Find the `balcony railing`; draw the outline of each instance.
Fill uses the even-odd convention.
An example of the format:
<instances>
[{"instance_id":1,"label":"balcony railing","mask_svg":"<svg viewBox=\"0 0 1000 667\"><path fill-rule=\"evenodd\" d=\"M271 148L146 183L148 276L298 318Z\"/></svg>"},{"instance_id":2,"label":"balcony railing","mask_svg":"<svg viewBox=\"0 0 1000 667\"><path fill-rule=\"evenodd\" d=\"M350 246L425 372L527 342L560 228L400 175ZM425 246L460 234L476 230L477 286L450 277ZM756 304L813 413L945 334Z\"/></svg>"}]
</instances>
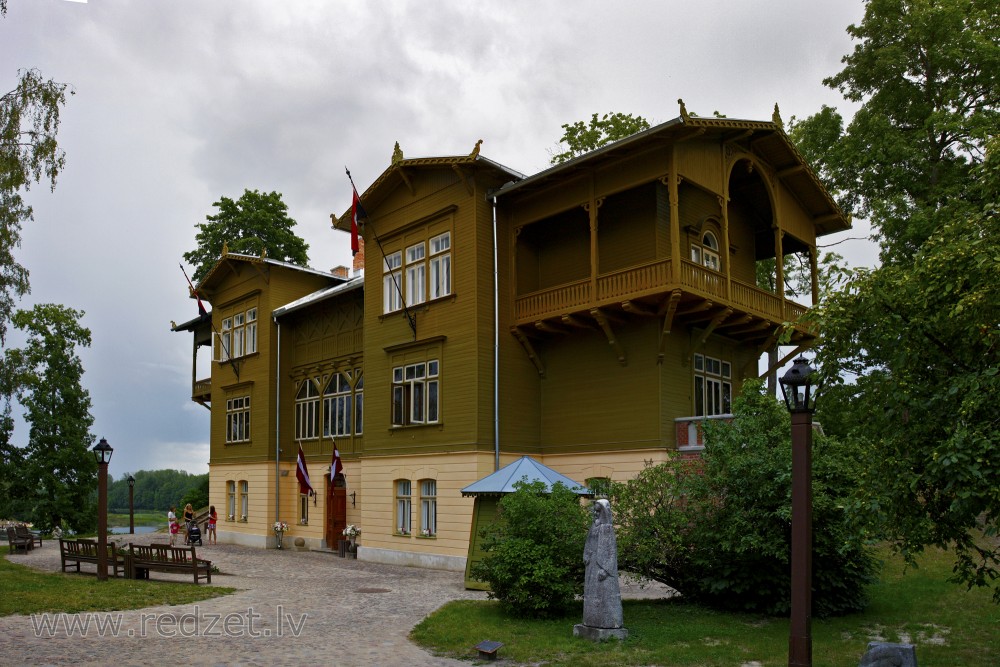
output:
<instances>
[{"instance_id":1,"label":"balcony railing","mask_svg":"<svg viewBox=\"0 0 1000 667\"><path fill-rule=\"evenodd\" d=\"M198 401L199 400L206 400L210 399L211 393L211 379L194 380L192 391L192 400Z\"/></svg>"},{"instance_id":2,"label":"balcony railing","mask_svg":"<svg viewBox=\"0 0 1000 667\"><path fill-rule=\"evenodd\" d=\"M599 275L596 281L596 299L592 293L591 280L580 280L519 296L515 301L515 320L520 324L618 303L625 300L666 293L678 288L691 292L722 305L729 305L741 311L776 322L795 321L806 312L807 307L785 300L783 312L781 299L776 295L737 280L731 280L730 296L727 300L725 275L687 260L681 260L680 284L673 284L671 274L671 260L666 259Z\"/></svg>"}]
</instances>

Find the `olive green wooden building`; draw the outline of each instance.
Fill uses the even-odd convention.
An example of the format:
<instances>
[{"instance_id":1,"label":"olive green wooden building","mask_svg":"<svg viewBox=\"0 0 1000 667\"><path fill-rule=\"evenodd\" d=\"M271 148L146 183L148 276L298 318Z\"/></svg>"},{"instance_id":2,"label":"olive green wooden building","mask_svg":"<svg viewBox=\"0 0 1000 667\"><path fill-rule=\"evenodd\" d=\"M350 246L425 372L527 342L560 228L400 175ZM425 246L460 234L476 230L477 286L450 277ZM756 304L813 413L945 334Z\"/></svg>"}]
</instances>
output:
<instances>
[{"instance_id":1,"label":"olive green wooden building","mask_svg":"<svg viewBox=\"0 0 1000 667\"><path fill-rule=\"evenodd\" d=\"M811 268L816 296L816 237L847 229L850 224L787 138L778 119L755 121L689 116L682 107L680 117L527 178L474 152L463 156L405 159L399 150L388 167L363 193L362 249L353 272L324 273L259 258L225 254L197 288L213 307L211 315L174 328L193 333L195 354L213 354L210 380L192 373L193 399L211 408L210 494L220 511L219 540L273 546L273 521L289 522L285 545L302 536L307 546L333 545L346 522L361 527L359 559L464 570L474 503L459 491L525 454L582 483L629 479L649 462L700 451L700 423L728 414L731 398L788 326L793 354L813 341L815 333L798 320L808 308L757 286L758 268L770 265L774 284L783 284L781 256L796 252ZM296 454L301 444L317 497L300 496L295 476ZM328 480L334 445L344 461L344 478ZM331 217L335 228L350 231L351 211Z\"/></svg>"}]
</instances>

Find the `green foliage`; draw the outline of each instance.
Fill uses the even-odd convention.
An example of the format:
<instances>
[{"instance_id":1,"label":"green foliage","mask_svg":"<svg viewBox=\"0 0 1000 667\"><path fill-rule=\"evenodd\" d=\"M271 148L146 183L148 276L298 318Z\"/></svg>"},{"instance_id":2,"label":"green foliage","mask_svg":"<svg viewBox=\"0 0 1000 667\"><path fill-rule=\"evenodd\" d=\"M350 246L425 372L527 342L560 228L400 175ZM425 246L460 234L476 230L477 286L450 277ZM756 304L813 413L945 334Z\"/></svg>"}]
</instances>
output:
<instances>
[{"instance_id":1,"label":"green foliage","mask_svg":"<svg viewBox=\"0 0 1000 667\"><path fill-rule=\"evenodd\" d=\"M180 505L184 506L190 503L196 511L209 505L209 476L207 474L197 476L196 483L189 488L180 501Z\"/></svg>"},{"instance_id":2,"label":"green foliage","mask_svg":"<svg viewBox=\"0 0 1000 667\"><path fill-rule=\"evenodd\" d=\"M717 608L779 615L788 614L790 595L791 451L788 412L774 399L763 394L759 383L749 381L735 401L733 422L715 421L706 422L706 447L702 459L690 460L679 459L643 470L633 481L615 486L613 504L620 526L618 537L620 567L674 587L687 598ZM816 437L813 452L813 526L814 615L836 615L861 610L867 602L866 587L874 578L876 563L864 541L864 535L852 525L844 508L845 499L860 472L860 448L831 438Z\"/></svg>"},{"instance_id":3,"label":"green foliage","mask_svg":"<svg viewBox=\"0 0 1000 667\"><path fill-rule=\"evenodd\" d=\"M820 170L848 212L870 218L882 238L882 262L909 261L938 225L936 209L953 198L964 196L972 167L982 161L986 141L1000 130L1000 5L993 0L868 0L863 21L847 30L857 42L853 52L843 58L844 70L823 82L861 106L845 130L836 111L827 107L790 132L805 154L819 159Z\"/></svg>"},{"instance_id":4,"label":"green foliage","mask_svg":"<svg viewBox=\"0 0 1000 667\"><path fill-rule=\"evenodd\" d=\"M18 311L13 318L14 325L25 332L27 340L24 348L7 350L3 365L11 380L11 388L25 410L25 418L29 425L29 438L18 469L10 470L16 477L19 496L30 508L31 518L40 529L48 529L62 521L71 529L80 532L93 529L95 518L92 495L96 477L96 463L89 449L94 439L89 430L93 422L89 393L82 386L83 367L75 349L90 346L90 331L78 323L84 312L50 304L39 304L30 311Z\"/></svg>"},{"instance_id":5,"label":"green foliage","mask_svg":"<svg viewBox=\"0 0 1000 667\"><path fill-rule=\"evenodd\" d=\"M266 253L267 258L304 266L308 263L308 244L291 230L298 223L288 216L287 209L280 193L274 192L267 193L246 189L241 197L235 201L225 196L212 204L220 210L214 215L206 216L207 222L194 225L199 230L196 236L197 248L184 254L184 259L195 267L193 278L195 282L203 278L222 254L225 245L231 253L259 256Z\"/></svg>"},{"instance_id":6,"label":"green foliage","mask_svg":"<svg viewBox=\"0 0 1000 667\"><path fill-rule=\"evenodd\" d=\"M0 343L5 343L7 328L17 301L30 291L28 272L14 257L14 249L20 246L22 224L33 218L32 207L25 202L22 195L30 189L31 184L46 180L54 190L57 177L65 163L65 156L56 139L60 121L60 108L65 105L68 85L44 79L37 69L18 71L18 86L0 97Z\"/></svg>"},{"instance_id":7,"label":"green foliage","mask_svg":"<svg viewBox=\"0 0 1000 667\"><path fill-rule=\"evenodd\" d=\"M197 510L210 504L208 496L208 474L193 475L184 471L167 469L152 471L141 470L132 474L136 481L133 491L133 502L136 510L149 510L161 512L165 515L171 506L182 508L189 501ZM108 508L128 511L128 496L127 473L108 485ZM216 505L222 506L217 500Z\"/></svg>"},{"instance_id":8,"label":"green foliage","mask_svg":"<svg viewBox=\"0 0 1000 667\"><path fill-rule=\"evenodd\" d=\"M595 112L588 123L581 121L562 125L564 132L559 144L565 144L568 149L552 156L550 164L558 164L639 132L648 129L651 125L642 117L617 112L604 114L599 118Z\"/></svg>"},{"instance_id":9,"label":"green foliage","mask_svg":"<svg viewBox=\"0 0 1000 667\"><path fill-rule=\"evenodd\" d=\"M583 590L584 574L583 552L590 521L589 512L580 503L579 496L559 483L548 493L543 482L522 482L515 484L516 491L501 499L498 520L484 532L483 548L487 555L473 569L472 575L491 586L490 599L497 599L505 610L512 614L536 617L556 617L565 614Z\"/></svg>"},{"instance_id":10,"label":"green foliage","mask_svg":"<svg viewBox=\"0 0 1000 667\"><path fill-rule=\"evenodd\" d=\"M983 526L994 537L1000 522L1000 456L1000 410L996 409L1000 388L1000 292L996 285L1000 263L1000 142L993 142L986 161L971 173L969 198L940 207L941 223L915 254L911 265L892 264L858 274L821 311L825 341L822 356L824 368L831 375L846 373L857 375L850 427L856 437L868 440L877 452L872 469L863 479L861 505L878 529L905 554L918 553L925 543L953 547L956 555L956 579L971 585L993 584L996 599L1000 602L1000 546L974 541L972 529Z\"/></svg>"}]
</instances>

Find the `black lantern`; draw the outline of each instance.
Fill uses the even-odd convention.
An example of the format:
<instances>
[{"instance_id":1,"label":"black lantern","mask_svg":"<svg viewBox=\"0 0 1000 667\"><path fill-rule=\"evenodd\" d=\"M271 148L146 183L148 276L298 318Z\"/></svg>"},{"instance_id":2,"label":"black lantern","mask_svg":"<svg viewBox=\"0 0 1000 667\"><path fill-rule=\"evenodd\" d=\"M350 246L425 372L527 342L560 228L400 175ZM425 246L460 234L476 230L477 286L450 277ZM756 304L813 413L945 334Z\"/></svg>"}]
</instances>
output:
<instances>
[{"instance_id":1,"label":"black lantern","mask_svg":"<svg viewBox=\"0 0 1000 667\"><path fill-rule=\"evenodd\" d=\"M135 478L130 474L127 478L127 482L130 489L134 488L135 482Z\"/></svg>"},{"instance_id":2,"label":"black lantern","mask_svg":"<svg viewBox=\"0 0 1000 667\"><path fill-rule=\"evenodd\" d=\"M92 450L98 465L102 465L107 466L110 462L113 451L113 449L107 442L104 437L100 441Z\"/></svg>"},{"instance_id":3,"label":"black lantern","mask_svg":"<svg viewBox=\"0 0 1000 667\"><path fill-rule=\"evenodd\" d=\"M815 410L816 399L819 391L819 386L813 391L812 385L816 372L804 357L800 356L794 361L792 366L780 380L780 384L785 403L789 412L794 413L806 412L812 414Z\"/></svg>"}]
</instances>

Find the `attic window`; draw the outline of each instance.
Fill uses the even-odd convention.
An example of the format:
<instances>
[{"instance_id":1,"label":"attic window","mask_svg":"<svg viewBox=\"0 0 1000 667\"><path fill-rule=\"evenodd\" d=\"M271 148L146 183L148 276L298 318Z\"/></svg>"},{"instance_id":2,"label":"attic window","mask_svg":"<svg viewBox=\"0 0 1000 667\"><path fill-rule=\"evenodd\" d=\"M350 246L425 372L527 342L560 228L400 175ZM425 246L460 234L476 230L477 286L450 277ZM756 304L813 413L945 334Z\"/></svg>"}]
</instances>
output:
<instances>
[{"instance_id":1,"label":"attic window","mask_svg":"<svg viewBox=\"0 0 1000 667\"><path fill-rule=\"evenodd\" d=\"M715 271L719 271L721 266L720 260L718 240L713 232L707 231L702 235L700 245L692 242L691 251L691 258L693 262L701 264Z\"/></svg>"}]
</instances>

